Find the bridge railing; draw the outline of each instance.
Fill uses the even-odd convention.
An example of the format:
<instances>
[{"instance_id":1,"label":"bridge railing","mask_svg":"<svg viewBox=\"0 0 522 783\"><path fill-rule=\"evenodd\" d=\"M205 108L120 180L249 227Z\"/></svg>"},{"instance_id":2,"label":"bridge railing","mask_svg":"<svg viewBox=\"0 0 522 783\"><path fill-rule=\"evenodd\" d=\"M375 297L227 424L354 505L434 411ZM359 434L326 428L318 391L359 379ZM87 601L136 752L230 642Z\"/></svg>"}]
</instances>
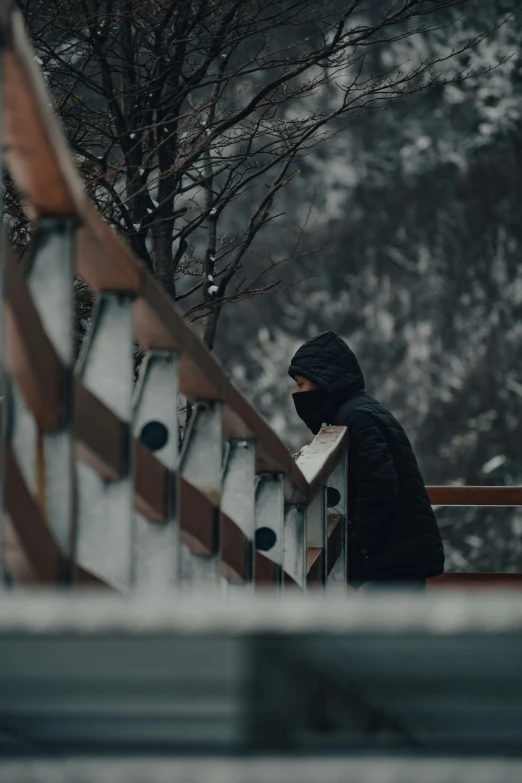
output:
<instances>
[{"instance_id":1,"label":"bridge railing","mask_svg":"<svg viewBox=\"0 0 522 783\"><path fill-rule=\"evenodd\" d=\"M4 236L2 251L3 317L2 359L4 370L3 431L4 563L13 582L100 582L119 590L199 581L305 585L307 578L322 582L345 553L345 512L328 515L325 484L330 479L338 484L337 507L345 508L345 428L330 428L318 436L304 457L296 461L279 438L225 375L219 364L156 282L88 201L18 11L7 1L0 2L3 160L34 227L34 242L24 272ZM80 275L97 296L91 327L77 364L73 366L73 276ZM195 407L182 452L178 454L178 389ZM148 351L137 387L133 390L133 341Z\"/></svg>"},{"instance_id":2,"label":"bridge railing","mask_svg":"<svg viewBox=\"0 0 522 783\"><path fill-rule=\"evenodd\" d=\"M4 236L1 269L3 397L2 435L3 553L6 575L15 583L89 583L107 585L118 591L192 584L291 587L345 585L347 552L347 430L341 427L325 427L297 460L224 373L219 364L154 279L89 202L29 42L20 13L6 0L0 0L2 147L7 168L35 230L31 253L23 270ZM79 361L74 365L74 275L80 276L96 294L96 306ZM193 404L193 414L179 454L178 390ZM503 505L522 504L522 489L488 488ZM464 488L431 488L433 503L447 504L459 498ZM147 353L136 389L133 384L133 347L136 340Z\"/></svg>"}]
</instances>

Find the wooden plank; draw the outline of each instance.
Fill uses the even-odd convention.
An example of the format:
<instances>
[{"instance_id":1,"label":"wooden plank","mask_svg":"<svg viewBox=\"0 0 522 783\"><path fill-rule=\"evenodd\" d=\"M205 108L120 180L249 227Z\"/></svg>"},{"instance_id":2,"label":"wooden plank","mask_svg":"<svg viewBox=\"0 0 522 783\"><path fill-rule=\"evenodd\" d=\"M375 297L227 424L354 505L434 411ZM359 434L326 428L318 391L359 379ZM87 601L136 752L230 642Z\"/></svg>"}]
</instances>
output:
<instances>
[{"instance_id":1,"label":"wooden plank","mask_svg":"<svg viewBox=\"0 0 522 783\"><path fill-rule=\"evenodd\" d=\"M331 572L339 557L341 556L343 548L343 532L341 520L341 515L329 515L327 525L327 576Z\"/></svg>"},{"instance_id":2,"label":"wooden plank","mask_svg":"<svg viewBox=\"0 0 522 783\"><path fill-rule=\"evenodd\" d=\"M317 547L308 547L306 555L306 560L307 578L306 576L307 585L323 585L324 581L323 577L324 571L324 549Z\"/></svg>"},{"instance_id":3,"label":"wooden plank","mask_svg":"<svg viewBox=\"0 0 522 783\"><path fill-rule=\"evenodd\" d=\"M260 552L257 551L254 553L255 557L255 581L256 587L273 587L278 584L280 576L280 566L276 563L270 560Z\"/></svg>"},{"instance_id":4,"label":"wooden plank","mask_svg":"<svg viewBox=\"0 0 522 783\"><path fill-rule=\"evenodd\" d=\"M427 486L431 505L453 506L522 506L522 486L505 487L501 486Z\"/></svg>"},{"instance_id":5,"label":"wooden plank","mask_svg":"<svg viewBox=\"0 0 522 783\"><path fill-rule=\"evenodd\" d=\"M448 588L477 589L501 588L505 589L512 588L522 588L522 573L506 573L476 572L474 573L445 573L433 578L427 580L427 590Z\"/></svg>"},{"instance_id":6,"label":"wooden plank","mask_svg":"<svg viewBox=\"0 0 522 783\"><path fill-rule=\"evenodd\" d=\"M84 387L77 376L74 380L75 396L74 434L76 453L78 458L90 465L101 477L112 481L116 480L122 475L124 467L123 445L128 435L128 428L115 414L90 391Z\"/></svg>"},{"instance_id":7,"label":"wooden plank","mask_svg":"<svg viewBox=\"0 0 522 783\"><path fill-rule=\"evenodd\" d=\"M184 478L180 477L180 541L187 546L193 554L200 556L212 556L218 551L219 535L219 511L203 492L187 482Z\"/></svg>"},{"instance_id":8,"label":"wooden plank","mask_svg":"<svg viewBox=\"0 0 522 783\"><path fill-rule=\"evenodd\" d=\"M54 583L60 581L62 560L59 548L53 537L43 513L37 502L27 486L9 443L6 447L5 460L5 508L18 538L35 579L39 583Z\"/></svg>"},{"instance_id":9,"label":"wooden plank","mask_svg":"<svg viewBox=\"0 0 522 783\"><path fill-rule=\"evenodd\" d=\"M216 358L207 349L195 331L186 323L180 310L170 301L158 282L148 274L144 274L141 282L140 295L134 306L134 330L136 339L145 350L150 349L178 350L179 354L179 377L180 391L191 400L225 400L227 380Z\"/></svg>"},{"instance_id":10,"label":"wooden plank","mask_svg":"<svg viewBox=\"0 0 522 783\"><path fill-rule=\"evenodd\" d=\"M13 9L10 16L6 21L10 29L4 32L10 43L10 48L4 55L4 112L3 119L5 156L11 176L24 198L27 213L32 221L43 215L78 215L85 201L83 184L74 164L62 129L50 105L51 100L42 75L34 59L34 54L25 31L21 12Z\"/></svg>"},{"instance_id":11,"label":"wooden plank","mask_svg":"<svg viewBox=\"0 0 522 783\"><path fill-rule=\"evenodd\" d=\"M141 290L146 272L144 267L124 242L103 219L91 202L85 200L80 215L82 222L77 234L76 273L87 281L93 290L99 293L117 291L122 291L137 294Z\"/></svg>"},{"instance_id":12,"label":"wooden plank","mask_svg":"<svg viewBox=\"0 0 522 783\"><path fill-rule=\"evenodd\" d=\"M321 429L312 442L299 456L296 463L308 483L308 504L316 496L320 488L326 484L328 478L340 461L348 446L348 429L343 426L326 426Z\"/></svg>"},{"instance_id":13,"label":"wooden plank","mask_svg":"<svg viewBox=\"0 0 522 783\"><path fill-rule=\"evenodd\" d=\"M169 513L169 501L168 497L169 487L169 470L138 440L134 439L134 466L135 472L134 485L136 508L149 522L163 523L167 521Z\"/></svg>"}]
</instances>

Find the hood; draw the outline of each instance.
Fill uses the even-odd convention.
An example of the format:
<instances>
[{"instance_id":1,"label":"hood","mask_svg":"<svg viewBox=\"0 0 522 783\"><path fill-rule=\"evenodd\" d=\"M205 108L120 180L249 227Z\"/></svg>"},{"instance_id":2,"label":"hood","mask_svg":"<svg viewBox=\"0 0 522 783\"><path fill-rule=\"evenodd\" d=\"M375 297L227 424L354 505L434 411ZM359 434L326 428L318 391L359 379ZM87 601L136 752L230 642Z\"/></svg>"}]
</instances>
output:
<instances>
[{"instance_id":1,"label":"hood","mask_svg":"<svg viewBox=\"0 0 522 783\"><path fill-rule=\"evenodd\" d=\"M312 381L328 392L332 400L344 400L364 389L364 378L356 357L345 341L332 331L327 331L313 338L300 347L292 359L289 369L289 374L294 380L296 375L300 375Z\"/></svg>"}]
</instances>

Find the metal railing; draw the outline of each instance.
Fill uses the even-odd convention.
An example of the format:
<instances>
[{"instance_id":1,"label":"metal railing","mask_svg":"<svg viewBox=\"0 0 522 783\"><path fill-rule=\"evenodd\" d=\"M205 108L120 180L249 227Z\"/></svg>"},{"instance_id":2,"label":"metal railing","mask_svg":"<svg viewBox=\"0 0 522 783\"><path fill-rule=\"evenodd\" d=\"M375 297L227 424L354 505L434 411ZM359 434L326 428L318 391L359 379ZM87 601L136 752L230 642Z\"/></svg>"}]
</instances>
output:
<instances>
[{"instance_id":1,"label":"metal railing","mask_svg":"<svg viewBox=\"0 0 522 783\"><path fill-rule=\"evenodd\" d=\"M347 432L345 427L325 427L297 460L229 379L169 298L88 200L29 43L20 13L5 0L0 3L3 161L38 232L25 274L4 237L2 248L3 328L1 353L4 370L4 406L2 448L4 568L15 583L90 583L107 585L119 591L193 583L285 586L345 585L347 568ZM522 505L522 488L476 488L442 487L429 490L435 504ZM97 296L89 334L76 367L73 362L73 275L82 277ZM178 390L193 403L193 414L179 455ZM133 345L136 340L147 352L136 390L133 386Z\"/></svg>"},{"instance_id":2,"label":"metal railing","mask_svg":"<svg viewBox=\"0 0 522 783\"><path fill-rule=\"evenodd\" d=\"M325 582L328 569L345 557L345 514L328 517L324 484L332 476L339 484L343 504L346 499L343 484L346 438L344 427L323 431L298 465L282 442L224 374L219 365L155 281L88 201L29 43L20 13L4 1L1 10L4 161L38 234L25 275L4 238L3 246L5 410L4 513L5 567L15 582L101 582L118 590L193 581L280 584L284 581L303 586L308 578ZM80 275L98 296L91 328L77 365L73 368L73 275ZM178 455L178 388L195 406L182 453ZM147 350L146 360L133 397L133 340ZM261 551L255 552L256 531Z\"/></svg>"}]
</instances>

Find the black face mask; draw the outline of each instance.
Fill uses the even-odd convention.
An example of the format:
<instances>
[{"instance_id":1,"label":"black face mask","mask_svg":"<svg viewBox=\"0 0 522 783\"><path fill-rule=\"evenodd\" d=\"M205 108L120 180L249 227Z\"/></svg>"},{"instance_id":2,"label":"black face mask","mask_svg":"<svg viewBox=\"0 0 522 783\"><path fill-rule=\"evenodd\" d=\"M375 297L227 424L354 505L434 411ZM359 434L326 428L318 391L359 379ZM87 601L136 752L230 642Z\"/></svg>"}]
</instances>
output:
<instances>
[{"instance_id":1,"label":"black face mask","mask_svg":"<svg viewBox=\"0 0 522 783\"><path fill-rule=\"evenodd\" d=\"M314 434L318 433L324 420L329 407L329 394L324 388L310 391L293 393L293 398L297 414L305 423Z\"/></svg>"}]
</instances>

